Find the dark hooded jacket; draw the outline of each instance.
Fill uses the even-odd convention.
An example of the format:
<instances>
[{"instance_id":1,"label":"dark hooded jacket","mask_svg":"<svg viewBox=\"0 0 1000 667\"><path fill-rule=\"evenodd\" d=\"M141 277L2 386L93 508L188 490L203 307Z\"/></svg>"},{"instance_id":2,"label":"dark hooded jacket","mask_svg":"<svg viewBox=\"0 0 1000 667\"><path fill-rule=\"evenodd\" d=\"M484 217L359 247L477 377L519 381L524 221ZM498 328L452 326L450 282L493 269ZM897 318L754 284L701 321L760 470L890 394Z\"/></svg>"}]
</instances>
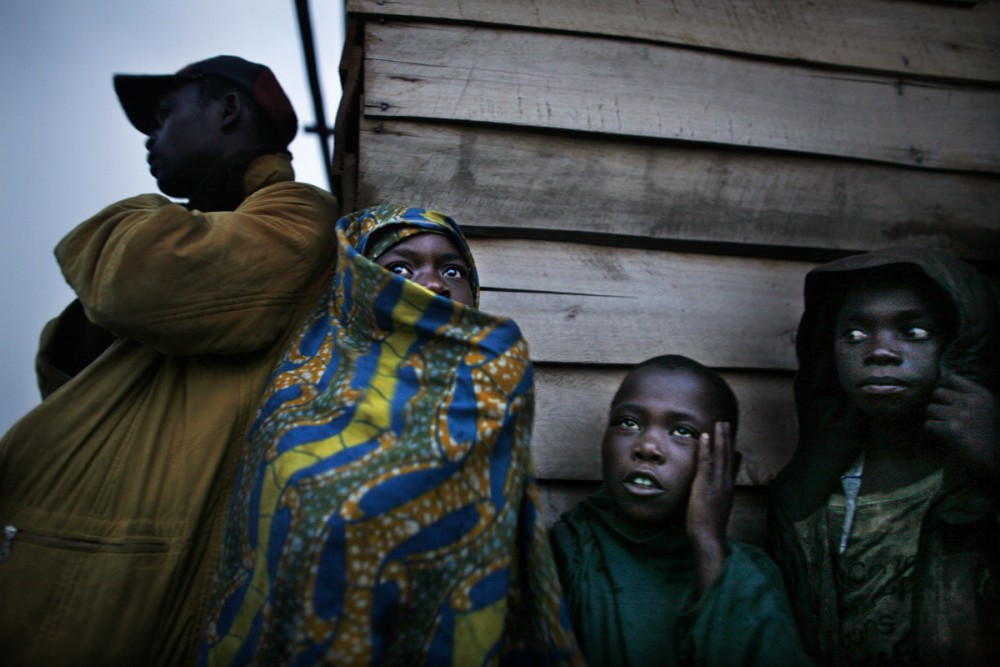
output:
<instances>
[{"instance_id":1,"label":"dark hooded jacket","mask_svg":"<svg viewBox=\"0 0 1000 667\"><path fill-rule=\"evenodd\" d=\"M920 274L938 287L955 330L940 360L941 369L953 371L1000 394L1000 304L997 287L971 266L937 250L912 248L881 250L840 259L812 270L806 278L804 311L796 341L799 370L794 384L800 431L797 452L773 484L767 548L781 569L807 650L822 664L838 664L839 638L838 604L831 559L826 555L819 573L807 572L805 555L797 539L794 525L815 513L840 486L840 476L858 456L862 444L860 415L841 389L834 367L833 352L834 319L843 288L873 269L899 269ZM922 522L914 571L911 625L920 664L1000 664L1000 568L998 564L998 490L978 474L958 464L947 463L941 492L934 498Z\"/></svg>"}]
</instances>

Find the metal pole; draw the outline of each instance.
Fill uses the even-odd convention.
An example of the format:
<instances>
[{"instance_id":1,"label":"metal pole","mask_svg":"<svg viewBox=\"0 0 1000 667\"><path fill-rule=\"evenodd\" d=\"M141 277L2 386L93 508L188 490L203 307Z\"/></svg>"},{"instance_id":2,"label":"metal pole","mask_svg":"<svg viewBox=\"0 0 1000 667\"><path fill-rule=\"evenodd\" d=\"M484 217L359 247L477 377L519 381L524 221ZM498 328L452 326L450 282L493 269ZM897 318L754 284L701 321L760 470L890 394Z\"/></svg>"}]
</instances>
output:
<instances>
[{"instance_id":1,"label":"metal pole","mask_svg":"<svg viewBox=\"0 0 1000 667\"><path fill-rule=\"evenodd\" d=\"M316 120L315 125L303 127L305 131L316 133L319 138L330 190L333 191L332 159L330 141L333 131L327 126L322 93L321 89L308 0L295 0L296 8L303 51L313 103L314 113Z\"/></svg>"}]
</instances>

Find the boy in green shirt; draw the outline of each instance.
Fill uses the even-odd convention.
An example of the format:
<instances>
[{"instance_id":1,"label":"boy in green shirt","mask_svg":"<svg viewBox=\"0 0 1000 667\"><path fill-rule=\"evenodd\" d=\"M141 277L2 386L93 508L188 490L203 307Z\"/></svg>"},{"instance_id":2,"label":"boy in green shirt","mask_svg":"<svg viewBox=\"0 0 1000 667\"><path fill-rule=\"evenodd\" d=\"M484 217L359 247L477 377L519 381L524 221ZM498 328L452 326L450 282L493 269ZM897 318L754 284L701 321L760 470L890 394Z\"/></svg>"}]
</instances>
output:
<instances>
[{"instance_id":1,"label":"boy in green shirt","mask_svg":"<svg viewBox=\"0 0 1000 667\"><path fill-rule=\"evenodd\" d=\"M630 371L613 399L602 447L604 483L599 491L562 516L552 529L551 539L574 631L590 666L607 665L802 665L811 664L802 650L777 569L760 549L728 540L725 533L732 504L737 458L734 445L738 414L737 398L719 374L686 357L671 355L646 360Z\"/></svg>"}]
</instances>

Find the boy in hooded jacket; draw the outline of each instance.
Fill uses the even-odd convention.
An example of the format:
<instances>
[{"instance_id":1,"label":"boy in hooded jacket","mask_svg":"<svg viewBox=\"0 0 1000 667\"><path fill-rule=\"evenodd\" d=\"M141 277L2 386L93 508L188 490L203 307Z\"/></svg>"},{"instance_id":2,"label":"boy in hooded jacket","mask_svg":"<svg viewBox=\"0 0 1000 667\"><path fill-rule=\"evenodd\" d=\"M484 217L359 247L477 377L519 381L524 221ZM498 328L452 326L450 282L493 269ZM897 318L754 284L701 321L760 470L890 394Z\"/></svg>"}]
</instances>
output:
<instances>
[{"instance_id":1,"label":"boy in hooded jacket","mask_svg":"<svg viewBox=\"0 0 1000 667\"><path fill-rule=\"evenodd\" d=\"M796 338L799 369L794 386L801 434L796 454L774 483L768 535L770 552L782 570L806 647L820 664L997 664L1000 617L998 602L998 481L1000 477L998 298L996 287L969 265L941 251L930 249L889 249L843 258L812 270L805 280L805 309Z\"/></svg>"}]
</instances>

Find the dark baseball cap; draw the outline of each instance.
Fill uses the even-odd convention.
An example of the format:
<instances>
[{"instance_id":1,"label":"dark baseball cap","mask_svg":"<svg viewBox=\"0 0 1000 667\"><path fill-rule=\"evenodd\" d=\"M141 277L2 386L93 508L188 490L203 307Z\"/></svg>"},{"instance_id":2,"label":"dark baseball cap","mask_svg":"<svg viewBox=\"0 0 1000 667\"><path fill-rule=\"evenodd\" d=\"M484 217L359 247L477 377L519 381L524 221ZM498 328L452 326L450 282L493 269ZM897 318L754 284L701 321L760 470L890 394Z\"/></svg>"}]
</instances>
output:
<instances>
[{"instance_id":1,"label":"dark baseball cap","mask_svg":"<svg viewBox=\"0 0 1000 667\"><path fill-rule=\"evenodd\" d=\"M156 116L161 97L179 84L209 76L213 76L228 80L257 103L273 123L277 137L286 147L297 133L297 118L291 103L272 72L268 67L232 55L221 55L188 65L174 74L162 75L142 75L118 74L114 76L114 86L122 106L130 122L143 134L150 135L157 128Z\"/></svg>"}]
</instances>

